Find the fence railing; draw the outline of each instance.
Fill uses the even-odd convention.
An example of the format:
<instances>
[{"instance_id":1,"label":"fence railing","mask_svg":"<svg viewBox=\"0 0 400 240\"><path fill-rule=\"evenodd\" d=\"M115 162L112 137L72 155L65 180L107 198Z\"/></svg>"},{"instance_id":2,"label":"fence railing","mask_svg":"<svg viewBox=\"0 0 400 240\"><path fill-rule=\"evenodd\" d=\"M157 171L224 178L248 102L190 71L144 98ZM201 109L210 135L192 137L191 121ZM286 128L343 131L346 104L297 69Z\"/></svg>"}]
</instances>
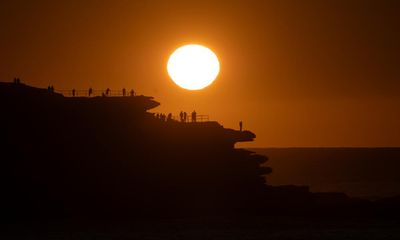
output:
<instances>
[{"instance_id":1,"label":"fence railing","mask_svg":"<svg viewBox=\"0 0 400 240\"><path fill-rule=\"evenodd\" d=\"M132 90L128 91L124 89L120 90L113 90L109 89L101 90L90 89L84 90L79 89L77 90L75 89L69 90L56 89L53 91L61 94L66 97L95 97L99 96L112 97L119 96L117 97L131 96L135 96L135 92ZM188 114L185 119L181 119L180 116L172 115L170 119L175 121L187 123L198 122L206 122L210 121L209 119L209 115L196 114L196 117L192 117L192 115ZM169 120L166 114L160 113L154 113L154 116L158 116L158 118L164 121L168 121Z\"/></svg>"},{"instance_id":2,"label":"fence railing","mask_svg":"<svg viewBox=\"0 0 400 240\"><path fill-rule=\"evenodd\" d=\"M208 122L209 120L209 115L197 115L195 121L196 122ZM189 116L188 119L189 122L194 122L191 116Z\"/></svg>"},{"instance_id":3,"label":"fence railing","mask_svg":"<svg viewBox=\"0 0 400 240\"><path fill-rule=\"evenodd\" d=\"M135 96L136 93L132 90L116 90L106 89L102 90L94 89L88 90L90 89L84 90L80 90L82 89L76 90L73 89L71 90L55 89L54 91L61 94L66 97L87 97L108 96L117 96L121 97L126 96Z\"/></svg>"}]
</instances>

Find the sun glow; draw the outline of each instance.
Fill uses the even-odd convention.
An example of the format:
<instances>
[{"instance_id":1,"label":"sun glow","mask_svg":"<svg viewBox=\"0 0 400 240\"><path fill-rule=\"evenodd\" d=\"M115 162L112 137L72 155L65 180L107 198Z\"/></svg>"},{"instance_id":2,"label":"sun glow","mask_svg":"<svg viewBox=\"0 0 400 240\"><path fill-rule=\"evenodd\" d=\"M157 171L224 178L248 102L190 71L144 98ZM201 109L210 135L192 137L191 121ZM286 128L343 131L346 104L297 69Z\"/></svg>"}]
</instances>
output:
<instances>
[{"instance_id":1,"label":"sun glow","mask_svg":"<svg viewBox=\"0 0 400 240\"><path fill-rule=\"evenodd\" d=\"M203 46L194 44L190 44L181 47L175 50L171 55L168 61L167 68L168 73L172 80L179 86L185 89L192 90L200 90L210 85L216 78L219 73L220 67L219 60L213 51Z\"/></svg>"}]
</instances>

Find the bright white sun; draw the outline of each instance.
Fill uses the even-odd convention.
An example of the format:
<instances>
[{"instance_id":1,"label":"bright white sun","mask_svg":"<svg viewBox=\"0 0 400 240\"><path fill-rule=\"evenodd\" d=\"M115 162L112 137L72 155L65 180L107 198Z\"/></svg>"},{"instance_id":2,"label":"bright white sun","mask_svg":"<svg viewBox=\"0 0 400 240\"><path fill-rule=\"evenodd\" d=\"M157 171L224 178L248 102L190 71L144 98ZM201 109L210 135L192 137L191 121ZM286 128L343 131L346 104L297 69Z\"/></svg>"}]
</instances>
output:
<instances>
[{"instance_id":1,"label":"bright white sun","mask_svg":"<svg viewBox=\"0 0 400 240\"><path fill-rule=\"evenodd\" d=\"M181 47L175 50L171 55L168 61L167 68L170 77L176 84L185 89L192 90L199 90L204 88L211 84L216 78L220 69L219 61L216 55L209 49L203 46L195 44L189 44Z\"/></svg>"}]
</instances>

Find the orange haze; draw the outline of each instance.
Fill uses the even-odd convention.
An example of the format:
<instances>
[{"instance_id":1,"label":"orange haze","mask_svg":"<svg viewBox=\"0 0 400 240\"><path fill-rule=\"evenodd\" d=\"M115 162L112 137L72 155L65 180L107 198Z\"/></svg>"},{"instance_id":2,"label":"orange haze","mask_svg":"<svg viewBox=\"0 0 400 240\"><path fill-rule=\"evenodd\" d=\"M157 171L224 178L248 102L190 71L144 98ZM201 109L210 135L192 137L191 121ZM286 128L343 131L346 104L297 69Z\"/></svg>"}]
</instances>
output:
<instances>
[{"instance_id":1,"label":"orange haze","mask_svg":"<svg viewBox=\"0 0 400 240\"><path fill-rule=\"evenodd\" d=\"M137 93L154 96L162 105L154 111L178 113L181 109L190 112L194 109L200 114L207 114L227 127L238 128L238 120L243 120L245 129L249 129L257 133L257 140L245 146L273 147L296 146L400 146L400 18L399 1L185 1L15 1L0 2L0 81L10 81L17 75L27 84L44 87L51 83L58 89L86 88L105 89L135 88ZM218 56L221 62L221 72L214 84L202 91L192 92L178 88L168 77L166 69L167 59L174 49L186 43L199 43L212 49Z\"/></svg>"}]
</instances>

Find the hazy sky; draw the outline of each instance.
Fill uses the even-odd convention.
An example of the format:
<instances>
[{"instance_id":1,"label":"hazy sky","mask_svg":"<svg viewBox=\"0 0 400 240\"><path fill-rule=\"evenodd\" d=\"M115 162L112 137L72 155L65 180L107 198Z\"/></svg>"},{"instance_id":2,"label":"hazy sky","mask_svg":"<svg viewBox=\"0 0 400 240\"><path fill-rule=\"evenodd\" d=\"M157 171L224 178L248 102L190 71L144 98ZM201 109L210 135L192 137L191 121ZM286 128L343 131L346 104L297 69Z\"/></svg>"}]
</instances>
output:
<instances>
[{"instance_id":1,"label":"hazy sky","mask_svg":"<svg viewBox=\"0 0 400 240\"><path fill-rule=\"evenodd\" d=\"M42 87L52 84L57 89L75 89L133 88L140 94L153 96L162 104L156 111L178 113L181 109L190 112L194 109L200 114L209 114L211 119L218 121L226 127L238 128L239 119L244 121L244 128L257 133L256 141L245 146L276 147L299 146L400 146L400 1L243 1L115 1L98 0L94 1L35 1L1 0L0 5L0 81L10 81L17 75L27 84ZM174 49L187 43L198 43L210 47L218 56L221 62L221 73L213 85L201 91L193 92L181 89L169 79L166 69L167 59Z\"/></svg>"}]
</instances>

